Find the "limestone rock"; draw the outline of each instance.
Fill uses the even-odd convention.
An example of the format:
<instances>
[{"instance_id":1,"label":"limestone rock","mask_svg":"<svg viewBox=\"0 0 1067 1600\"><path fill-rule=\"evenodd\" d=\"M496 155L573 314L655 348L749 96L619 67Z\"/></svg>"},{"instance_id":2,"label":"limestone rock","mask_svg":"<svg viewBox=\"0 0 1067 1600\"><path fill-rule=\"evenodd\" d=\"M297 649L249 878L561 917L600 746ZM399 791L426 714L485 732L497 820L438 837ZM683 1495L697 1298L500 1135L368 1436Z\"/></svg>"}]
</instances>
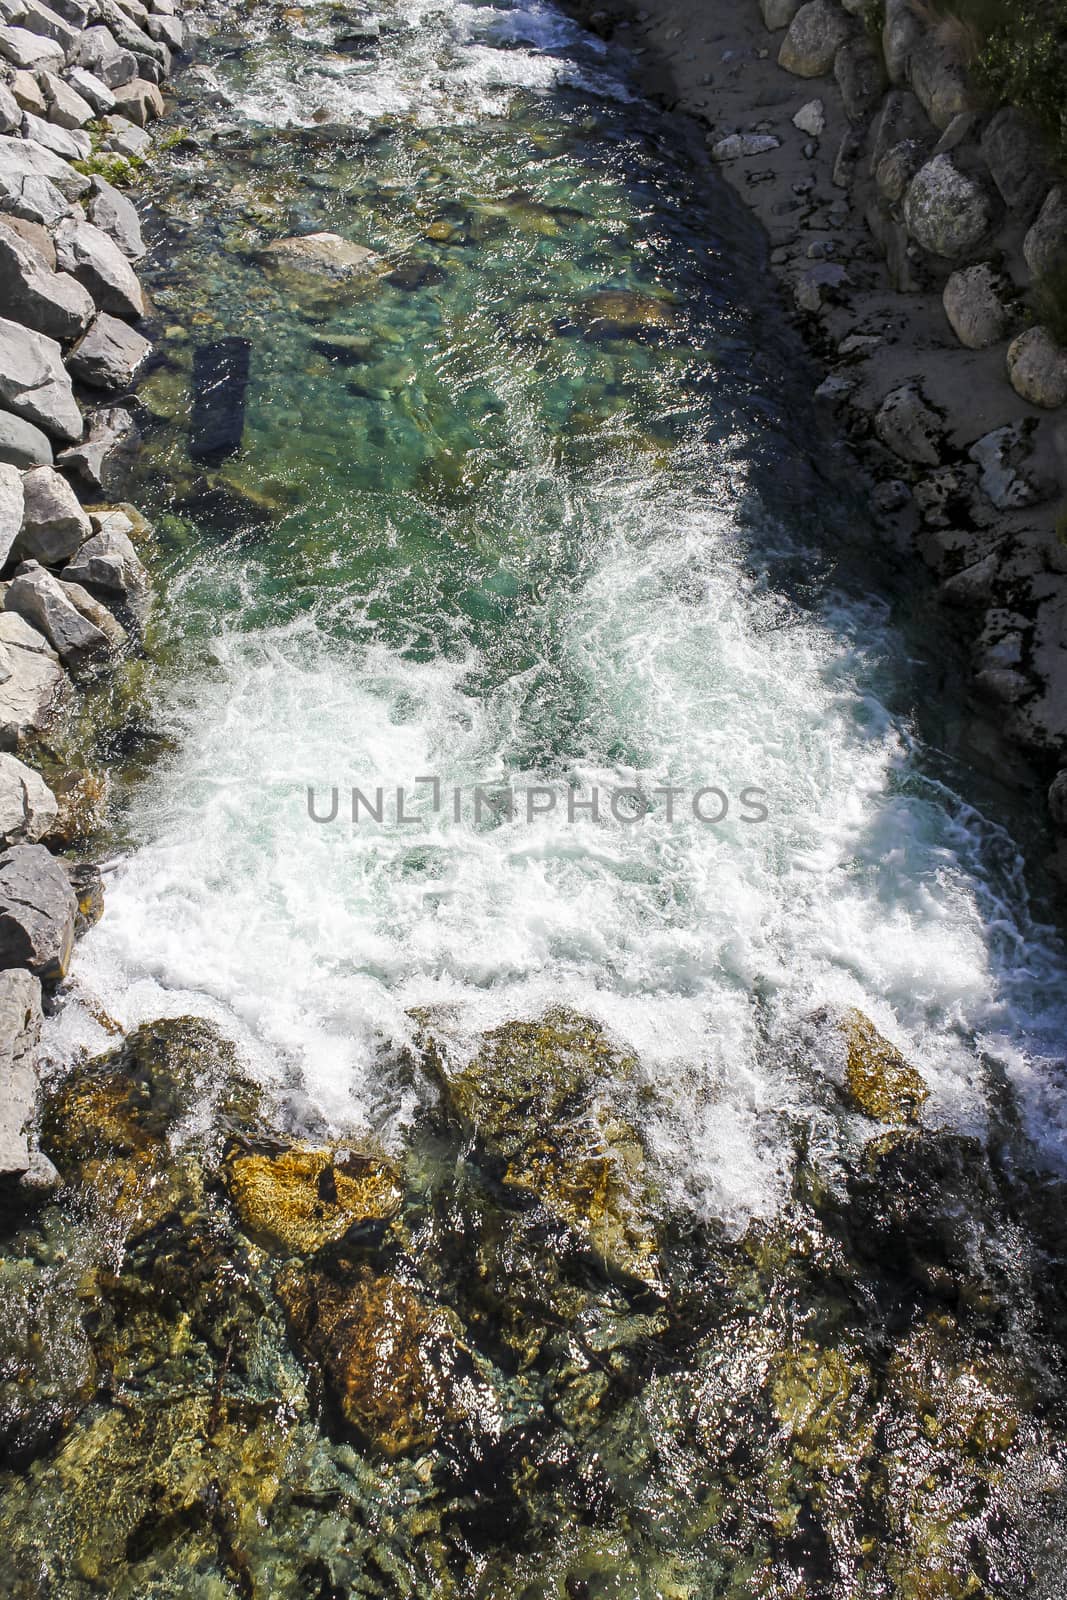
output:
<instances>
[{"instance_id":1,"label":"limestone rock","mask_svg":"<svg viewBox=\"0 0 1067 1600\"><path fill-rule=\"evenodd\" d=\"M93 411L88 417L88 436L85 442L62 452L58 459L60 465L80 479L90 491L110 495L121 485L140 440L140 433L130 412L120 407L108 407Z\"/></svg>"},{"instance_id":2,"label":"limestone rock","mask_svg":"<svg viewBox=\"0 0 1067 1600\"><path fill-rule=\"evenodd\" d=\"M1047 181L1047 167L1044 153L1031 125L1017 109L1006 105L995 114L982 134L981 151L1001 198L1009 210L1024 216L1036 211L1045 193Z\"/></svg>"},{"instance_id":3,"label":"limestone rock","mask_svg":"<svg viewBox=\"0 0 1067 1600\"><path fill-rule=\"evenodd\" d=\"M933 254L956 260L976 249L992 228L993 212L989 194L977 179L961 170L951 155L943 154L935 157L921 168L910 185L904 203L904 213L909 232L919 245Z\"/></svg>"},{"instance_id":4,"label":"limestone rock","mask_svg":"<svg viewBox=\"0 0 1067 1600\"><path fill-rule=\"evenodd\" d=\"M6 849L18 843L35 843L49 834L58 819L58 801L38 773L10 753L1 753L0 758L0 847Z\"/></svg>"},{"instance_id":5,"label":"limestone rock","mask_svg":"<svg viewBox=\"0 0 1067 1600\"><path fill-rule=\"evenodd\" d=\"M995 344L1006 336L1011 322L1011 311L1007 300L1009 285L1002 275L986 262L954 272L947 281L943 294L943 303L947 319L960 342L969 349L980 350Z\"/></svg>"},{"instance_id":6,"label":"limestone rock","mask_svg":"<svg viewBox=\"0 0 1067 1600\"><path fill-rule=\"evenodd\" d=\"M805 78L827 75L833 69L836 53L850 35L853 25L843 11L831 0L806 0L793 18L779 52L779 64L787 71Z\"/></svg>"},{"instance_id":7,"label":"limestone rock","mask_svg":"<svg viewBox=\"0 0 1067 1600\"><path fill-rule=\"evenodd\" d=\"M69 202L79 200L90 188L90 180L78 172L64 159L31 139L2 136L0 140L0 176L13 186L30 178L45 178ZM35 216L29 220L43 220Z\"/></svg>"},{"instance_id":8,"label":"limestone rock","mask_svg":"<svg viewBox=\"0 0 1067 1600\"><path fill-rule=\"evenodd\" d=\"M93 315L92 297L84 287L68 274L51 271L43 264L37 252L10 229L0 226L0 301L13 319L56 340L72 338L84 331Z\"/></svg>"},{"instance_id":9,"label":"limestone rock","mask_svg":"<svg viewBox=\"0 0 1067 1600\"><path fill-rule=\"evenodd\" d=\"M712 159L720 163L742 158L765 154L780 147L780 140L772 134L734 133L717 140L711 147Z\"/></svg>"},{"instance_id":10,"label":"limestone rock","mask_svg":"<svg viewBox=\"0 0 1067 1600\"><path fill-rule=\"evenodd\" d=\"M1043 479L1034 464L1031 437L1032 423L1017 422L992 431L975 442L968 451L969 458L978 466L980 487L984 495L998 510L1008 511L1039 503L1050 496L1054 486Z\"/></svg>"},{"instance_id":11,"label":"limestone rock","mask_svg":"<svg viewBox=\"0 0 1067 1600\"><path fill-rule=\"evenodd\" d=\"M19 1177L30 1167L31 1157L28 1129L34 1117L37 1089L36 1056L42 1021L40 981L27 971L16 968L0 972L0 1177Z\"/></svg>"},{"instance_id":12,"label":"limestone rock","mask_svg":"<svg viewBox=\"0 0 1067 1600\"><path fill-rule=\"evenodd\" d=\"M112 238L128 259L136 261L146 253L138 213L132 201L101 177L95 176L92 181L92 191L87 208L89 221Z\"/></svg>"},{"instance_id":13,"label":"limestone rock","mask_svg":"<svg viewBox=\"0 0 1067 1600\"><path fill-rule=\"evenodd\" d=\"M79 379L90 386L106 389L128 389L151 352L151 342L118 319L102 311L68 356L68 369Z\"/></svg>"},{"instance_id":14,"label":"limestone rock","mask_svg":"<svg viewBox=\"0 0 1067 1600\"><path fill-rule=\"evenodd\" d=\"M72 206L50 180L37 174L14 169L0 148L0 208L7 216L52 228L65 216L70 214Z\"/></svg>"},{"instance_id":15,"label":"limestone rock","mask_svg":"<svg viewBox=\"0 0 1067 1600\"><path fill-rule=\"evenodd\" d=\"M54 74L42 72L37 77L46 102L48 120L60 127L72 131L83 129L95 116L94 107L80 95L73 86Z\"/></svg>"},{"instance_id":16,"label":"limestone rock","mask_svg":"<svg viewBox=\"0 0 1067 1600\"><path fill-rule=\"evenodd\" d=\"M165 108L162 95L156 85L136 76L126 84L119 86L114 91L115 109L139 127L144 128L149 122L163 116Z\"/></svg>"},{"instance_id":17,"label":"limestone rock","mask_svg":"<svg viewBox=\"0 0 1067 1600\"><path fill-rule=\"evenodd\" d=\"M1050 191L1035 221L1025 237L1023 248L1024 257L1033 277L1038 280L1067 269L1067 185L1060 184Z\"/></svg>"},{"instance_id":18,"label":"limestone rock","mask_svg":"<svg viewBox=\"0 0 1067 1600\"><path fill-rule=\"evenodd\" d=\"M91 534L91 524L69 483L51 467L43 466L28 471L23 478L25 506L22 532L17 544L16 554L23 560L30 559L54 566L67 561Z\"/></svg>"},{"instance_id":19,"label":"limestone rock","mask_svg":"<svg viewBox=\"0 0 1067 1600\"><path fill-rule=\"evenodd\" d=\"M104 150L121 155L130 160L143 159L151 148L151 137L146 131L138 127L127 118L116 112L109 115L103 119L107 132L104 142Z\"/></svg>"},{"instance_id":20,"label":"limestone rock","mask_svg":"<svg viewBox=\"0 0 1067 1600\"><path fill-rule=\"evenodd\" d=\"M46 435L39 429L23 419L5 411L0 411L0 463L7 463L20 468L51 464L53 457L52 447Z\"/></svg>"},{"instance_id":21,"label":"limestone rock","mask_svg":"<svg viewBox=\"0 0 1067 1600\"><path fill-rule=\"evenodd\" d=\"M0 27L0 57L12 64L16 68L30 71L40 68L60 68L65 60L65 49L55 41L20 27Z\"/></svg>"},{"instance_id":22,"label":"limestone rock","mask_svg":"<svg viewBox=\"0 0 1067 1600\"><path fill-rule=\"evenodd\" d=\"M21 530L24 511L24 493L21 473L14 465L0 461L0 568L6 564L12 548Z\"/></svg>"},{"instance_id":23,"label":"limestone rock","mask_svg":"<svg viewBox=\"0 0 1067 1600\"><path fill-rule=\"evenodd\" d=\"M826 119L824 102L820 99L815 99L806 103L792 118L793 124L797 129L813 138L817 138L825 131Z\"/></svg>"},{"instance_id":24,"label":"limestone rock","mask_svg":"<svg viewBox=\"0 0 1067 1600\"><path fill-rule=\"evenodd\" d=\"M60 45L65 53L73 48L77 40L80 27L84 25L84 17L80 18L77 24L72 23L55 9L44 4L39 0L21 0L25 10L25 16L20 25L44 38L50 39Z\"/></svg>"},{"instance_id":25,"label":"limestone rock","mask_svg":"<svg viewBox=\"0 0 1067 1600\"><path fill-rule=\"evenodd\" d=\"M341 279L370 274L378 264L379 257L368 248L331 233L320 232L301 236L294 236L272 241L260 254L266 266Z\"/></svg>"},{"instance_id":26,"label":"limestone rock","mask_svg":"<svg viewBox=\"0 0 1067 1600\"><path fill-rule=\"evenodd\" d=\"M112 644L106 633L82 614L61 582L35 561L26 561L18 569L7 590L4 609L18 614L45 637L67 668L76 669L109 653Z\"/></svg>"},{"instance_id":27,"label":"limestone rock","mask_svg":"<svg viewBox=\"0 0 1067 1600\"><path fill-rule=\"evenodd\" d=\"M60 345L46 336L0 317L0 404L58 439L74 442L80 439L83 432L83 420L73 395L70 379L64 368Z\"/></svg>"},{"instance_id":28,"label":"limestone rock","mask_svg":"<svg viewBox=\"0 0 1067 1600\"><path fill-rule=\"evenodd\" d=\"M298 1145L274 1154L244 1153L233 1156L226 1166L226 1184L245 1229L287 1255L308 1255L339 1241L356 1225L387 1222L400 1207L402 1192L396 1167L378 1154L361 1153L345 1146L321 1147Z\"/></svg>"},{"instance_id":29,"label":"limestone rock","mask_svg":"<svg viewBox=\"0 0 1067 1600\"><path fill-rule=\"evenodd\" d=\"M48 108L35 74L22 70L14 72L11 82L11 92L21 110L43 116ZM18 122L19 130L21 127L21 115Z\"/></svg>"},{"instance_id":30,"label":"limestone rock","mask_svg":"<svg viewBox=\"0 0 1067 1600\"><path fill-rule=\"evenodd\" d=\"M875 431L881 442L903 460L921 465L938 466L941 460L941 443L944 433L942 419L926 402L918 383L910 382L891 391L884 399L875 417Z\"/></svg>"},{"instance_id":31,"label":"limestone rock","mask_svg":"<svg viewBox=\"0 0 1067 1600\"><path fill-rule=\"evenodd\" d=\"M1027 330L1016 338L1009 347L1007 355L1008 370L1011 383L1017 394L1031 404L1047 409L1055 409L1067 403L1067 353L1054 340L1046 328L1038 326Z\"/></svg>"},{"instance_id":32,"label":"limestone rock","mask_svg":"<svg viewBox=\"0 0 1067 1600\"><path fill-rule=\"evenodd\" d=\"M63 700L68 681L54 652L41 634L13 612L1 612L0 617L0 748L12 750L31 734L41 732L48 727Z\"/></svg>"},{"instance_id":33,"label":"limestone rock","mask_svg":"<svg viewBox=\"0 0 1067 1600\"><path fill-rule=\"evenodd\" d=\"M57 262L62 269L71 273L88 288L100 310L134 318L142 317L145 310L143 291L130 263L111 237L91 223L72 217L61 222L55 232Z\"/></svg>"},{"instance_id":34,"label":"limestone rock","mask_svg":"<svg viewBox=\"0 0 1067 1600\"><path fill-rule=\"evenodd\" d=\"M57 982L66 975L73 946L77 903L65 871L41 844L17 845L0 856L0 968L25 968L45 982Z\"/></svg>"},{"instance_id":35,"label":"limestone rock","mask_svg":"<svg viewBox=\"0 0 1067 1600\"><path fill-rule=\"evenodd\" d=\"M121 47L105 26L94 26L87 29L81 36L75 52L76 63L98 78L111 90L130 82L137 74L138 65L136 56Z\"/></svg>"}]
</instances>

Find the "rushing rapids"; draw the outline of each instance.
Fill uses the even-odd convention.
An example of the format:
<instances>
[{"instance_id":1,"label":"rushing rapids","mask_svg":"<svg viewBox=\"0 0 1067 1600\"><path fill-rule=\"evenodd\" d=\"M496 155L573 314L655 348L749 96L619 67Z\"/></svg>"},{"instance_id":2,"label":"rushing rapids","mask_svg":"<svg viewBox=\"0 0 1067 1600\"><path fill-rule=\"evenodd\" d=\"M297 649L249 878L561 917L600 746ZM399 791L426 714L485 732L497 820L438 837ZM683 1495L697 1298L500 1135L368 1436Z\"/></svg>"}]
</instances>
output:
<instances>
[{"instance_id":1,"label":"rushing rapids","mask_svg":"<svg viewBox=\"0 0 1067 1600\"><path fill-rule=\"evenodd\" d=\"M81 946L76 991L52 1021L45 1146L71 1188L9 1241L0 1361L7 1470L0 1481L0 1568L11 1595L817 1596L1055 1595L1061 1516L1064 951L1027 899L1010 804L928 742L944 720L922 664L921 616L871 597L874 535L811 411L809 374L760 270L760 241L671 126L628 92L625 62L549 8L403 0L369 22L329 7L235 11L177 85L183 133L153 180L152 297L167 326L166 355L141 392L154 423L136 494L153 516L166 584L141 748L124 769L108 915ZM341 237L332 245L272 248L290 235ZM131 1034L113 1057L102 1013Z\"/></svg>"}]
</instances>

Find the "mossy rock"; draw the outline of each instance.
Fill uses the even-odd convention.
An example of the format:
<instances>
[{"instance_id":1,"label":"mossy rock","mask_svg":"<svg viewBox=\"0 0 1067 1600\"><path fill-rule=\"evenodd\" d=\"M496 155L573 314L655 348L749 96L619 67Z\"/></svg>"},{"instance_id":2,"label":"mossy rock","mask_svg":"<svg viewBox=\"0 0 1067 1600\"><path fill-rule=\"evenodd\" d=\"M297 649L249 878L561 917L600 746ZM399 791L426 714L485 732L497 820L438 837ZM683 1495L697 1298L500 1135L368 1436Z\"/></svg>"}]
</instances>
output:
<instances>
[{"instance_id":1,"label":"mossy rock","mask_svg":"<svg viewBox=\"0 0 1067 1600\"><path fill-rule=\"evenodd\" d=\"M250 1153L233 1155L226 1164L225 1183L247 1232L289 1255L309 1255L340 1240L357 1224L388 1221L398 1210L404 1195L395 1166L379 1155L359 1153L347 1147L318 1147L298 1145L274 1154Z\"/></svg>"},{"instance_id":2,"label":"mossy rock","mask_svg":"<svg viewBox=\"0 0 1067 1600\"><path fill-rule=\"evenodd\" d=\"M6 1466L20 1466L52 1445L89 1401L95 1389L96 1365L83 1321L77 1279L67 1268L40 1268L28 1261L0 1257L0 1456Z\"/></svg>"},{"instance_id":3,"label":"mossy rock","mask_svg":"<svg viewBox=\"0 0 1067 1600\"><path fill-rule=\"evenodd\" d=\"M428 1305L418 1293L394 1277L364 1270L350 1284L335 1282L330 1276L293 1265L282 1270L275 1289L286 1311L292 1332L305 1355L321 1367L342 1417L371 1444L388 1456L438 1446L442 1433L490 1416L497 1408L495 1398L461 1339L458 1318L441 1308Z\"/></svg>"},{"instance_id":4,"label":"mossy rock","mask_svg":"<svg viewBox=\"0 0 1067 1600\"><path fill-rule=\"evenodd\" d=\"M480 1050L469 1064L455 1068L435 1040L430 1042L425 1059L442 1088L448 1113L475 1136L498 1163L501 1180L511 1193L536 1201L576 1233L609 1271L653 1287L659 1286L656 1231L651 1216L651 1197L643 1147L635 1128L612 1110L609 1101L634 1082L637 1062L614 1047L598 1023L562 1009L551 1011L538 1022L511 1022L485 1035Z\"/></svg>"},{"instance_id":5,"label":"mossy rock","mask_svg":"<svg viewBox=\"0 0 1067 1600\"><path fill-rule=\"evenodd\" d=\"M873 1120L893 1125L903 1125L915 1121L930 1093L921 1075L892 1044L887 1041L864 1014L855 1008L849 1008L836 1024L846 1043L846 1093L853 1107Z\"/></svg>"}]
</instances>

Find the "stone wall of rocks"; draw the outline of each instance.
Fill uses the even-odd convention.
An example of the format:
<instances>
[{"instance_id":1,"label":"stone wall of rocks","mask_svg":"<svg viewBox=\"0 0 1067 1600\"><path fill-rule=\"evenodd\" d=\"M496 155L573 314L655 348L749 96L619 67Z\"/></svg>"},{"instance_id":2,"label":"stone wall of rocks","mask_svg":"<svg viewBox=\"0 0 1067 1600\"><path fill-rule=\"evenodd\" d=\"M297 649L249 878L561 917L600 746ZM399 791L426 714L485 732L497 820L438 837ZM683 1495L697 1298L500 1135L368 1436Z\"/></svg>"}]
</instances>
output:
<instances>
[{"instance_id":1,"label":"stone wall of rocks","mask_svg":"<svg viewBox=\"0 0 1067 1600\"><path fill-rule=\"evenodd\" d=\"M1006 739L1020 786L1044 793L1057 844L1052 866L1067 882L1067 354L1041 319L1039 285L1057 277L1067 286L1067 183L1018 109L985 104L972 80L963 30L921 0L727 0L699 9L686 0L574 0L572 8L600 33L633 47L648 91L703 122L711 158L760 219L770 239L770 261L828 365L816 395L855 444L872 478L872 519L881 539L921 558L937 577L946 625L969 649L976 714ZM1003 771L1003 740L984 755Z\"/></svg>"},{"instance_id":2,"label":"stone wall of rocks","mask_svg":"<svg viewBox=\"0 0 1067 1600\"><path fill-rule=\"evenodd\" d=\"M42 997L67 974L74 938L102 912L100 874L92 867L52 853L60 801L30 763L33 749L84 687L137 651L151 601L150 582L131 536L142 523L133 509L108 505L108 494L139 437L134 411L125 405L152 346L140 326L148 310L134 265L146 252L136 206L117 184L151 152L150 123L165 111L161 89L185 40L176 0L0 0L0 980L0 1181L26 1186L51 1182L49 1164L32 1149L36 1048L42 1020Z\"/></svg>"}]
</instances>

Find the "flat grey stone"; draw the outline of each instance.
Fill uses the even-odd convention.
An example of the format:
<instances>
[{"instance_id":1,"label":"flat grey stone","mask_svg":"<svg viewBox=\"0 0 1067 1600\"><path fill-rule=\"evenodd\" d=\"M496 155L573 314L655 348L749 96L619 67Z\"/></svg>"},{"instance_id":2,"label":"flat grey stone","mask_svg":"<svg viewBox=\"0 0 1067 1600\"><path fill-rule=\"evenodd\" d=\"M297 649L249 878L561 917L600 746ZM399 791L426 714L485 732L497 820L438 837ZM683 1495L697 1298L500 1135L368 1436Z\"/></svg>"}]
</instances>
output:
<instances>
[{"instance_id":1,"label":"flat grey stone","mask_svg":"<svg viewBox=\"0 0 1067 1600\"><path fill-rule=\"evenodd\" d=\"M112 90L128 82L137 75L137 58L129 51L122 48L106 26L91 26L83 32L75 49L75 63L85 68Z\"/></svg>"},{"instance_id":2,"label":"flat grey stone","mask_svg":"<svg viewBox=\"0 0 1067 1600\"><path fill-rule=\"evenodd\" d=\"M92 153L92 143L88 134L80 131L72 131L28 112L24 112L22 130L25 138L31 140L65 160L71 162L88 159Z\"/></svg>"},{"instance_id":3,"label":"flat grey stone","mask_svg":"<svg viewBox=\"0 0 1067 1600\"><path fill-rule=\"evenodd\" d=\"M28 1134L35 1113L37 1090L36 1057L42 1022L40 981L27 970L13 967L0 973L0 1176L21 1177L30 1170L33 1160Z\"/></svg>"},{"instance_id":4,"label":"flat grey stone","mask_svg":"<svg viewBox=\"0 0 1067 1600\"><path fill-rule=\"evenodd\" d=\"M53 459L52 446L46 435L37 427L9 412L0 411L0 463L7 463L20 468L51 464Z\"/></svg>"},{"instance_id":5,"label":"flat grey stone","mask_svg":"<svg viewBox=\"0 0 1067 1600\"><path fill-rule=\"evenodd\" d=\"M52 648L39 632L14 612L0 612L0 749L15 750L27 737L47 729L65 700L69 682Z\"/></svg>"},{"instance_id":6,"label":"flat grey stone","mask_svg":"<svg viewBox=\"0 0 1067 1600\"><path fill-rule=\"evenodd\" d=\"M27 472L22 481L24 508L22 529L14 552L20 560L37 560L49 565L66 563L91 535L91 523L67 480L52 467L41 466Z\"/></svg>"},{"instance_id":7,"label":"flat grey stone","mask_svg":"<svg viewBox=\"0 0 1067 1600\"><path fill-rule=\"evenodd\" d=\"M0 56L17 68L27 70L58 67L63 65L65 58L65 49L55 41L23 28L13 27L0 27Z\"/></svg>"},{"instance_id":8,"label":"flat grey stone","mask_svg":"<svg viewBox=\"0 0 1067 1600\"><path fill-rule=\"evenodd\" d=\"M101 311L88 330L71 351L67 361L68 369L81 381L93 387L112 390L122 390L130 386L151 352L151 343L127 324Z\"/></svg>"},{"instance_id":9,"label":"flat grey stone","mask_svg":"<svg viewBox=\"0 0 1067 1600\"><path fill-rule=\"evenodd\" d=\"M11 753L0 753L0 848L6 849L17 843L35 843L48 834L55 825L58 815L58 804L54 795L40 775Z\"/></svg>"},{"instance_id":10,"label":"flat grey stone","mask_svg":"<svg viewBox=\"0 0 1067 1600\"><path fill-rule=\"evenodd\" d=\"M75 338L88 327L95 310L93 299L88 290L69 274L49 270L42 262L37 252L17 234L5 227L0 227L0 302L9 316L28 327L57 340Z\"/></svg>"},{"instance_id":11,"label":"flat grey stone","mask_svg":"<svg viewBox=\"0 0 1067 1600\"><path fill-rule=\"evenodd\" d=\"M0 404L62 441L76 442L81 439L84 429L83 419L73 395L70 378L63 366L61 348L53 339L0 317Z\"/></svg>"},{"instance_id":12,"label":"flat grey stone","mask_svg":"<svg viewBox=\"0 0 1067 1600\"><path fill-rule=\"evenodd\" d=\"M125 256L132 261L139 260L146 252L136 207L128 197L101 177L95 176L87 208L89 220L115 241Z\"/></svg>"},{"instance_id":13,"label":"flat grey stone","mask_svg":"<svg viewBox=\"0 0 1067 1600\"><path fill-rule=\"evenodd\" d=\"M77 901L66 873L48 850L39 844L17 845L0 856L0 968L24 968L46 982L57 982L66 975L73 946Z\"/></svg>"},{"instance_id":14,"label":"flat grey stone","mask_svg":"<svg viewBox=\"0 0 1067 1600\"><path fill-rule=\"evenodd\" d=\"M128 465L140 442L140 433L130 412L120 407L97 408L88 418L88 437L84 442L62 452L58 458L59 464L82 480L89 490L97 493L110 494L120 485Z\"/></svg>"},{"instance_id":15,"label":"flat grey stone","mask_svg":"<svg viewBox=\"0 0 1067 1600\"><path fill-rule=\"evenodd\" d=\"M0 135L0 174L15 179L33 176L47 178L68 202L78 200L90 190L90 180L76 170L64 159L31 139Z\"/></svg>"}]
</instances>

